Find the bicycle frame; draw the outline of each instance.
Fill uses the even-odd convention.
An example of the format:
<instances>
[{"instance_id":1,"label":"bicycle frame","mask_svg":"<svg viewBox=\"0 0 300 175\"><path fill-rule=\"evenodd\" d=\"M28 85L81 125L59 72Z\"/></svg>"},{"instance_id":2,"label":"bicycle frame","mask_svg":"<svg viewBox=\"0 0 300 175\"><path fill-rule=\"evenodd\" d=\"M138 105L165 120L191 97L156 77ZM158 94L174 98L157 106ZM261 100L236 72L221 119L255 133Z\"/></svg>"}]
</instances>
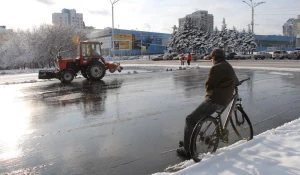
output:
<instances>
[{"instance_id":1,"label":"bicycle frame","mask_svg":"<svg viewBox=\"0 0 300 175\"><path fill-rule=\"evenodd\" d=\"M217 116L216 118L219 122L219 126L221 126L220 130L222 135L223 135L224 130L226 129L229 123L230 116L231 118L232 116L232 112L235 110L237 101L241 100L239 98L238 89L236 86L235 91L235 93L234 94L227 105L219 112L217 112ZM225 120L224 124L223 126L221 116L225 110L229 105L231 103L232 103L229 110Z\"/></svg>"}]
</instances>

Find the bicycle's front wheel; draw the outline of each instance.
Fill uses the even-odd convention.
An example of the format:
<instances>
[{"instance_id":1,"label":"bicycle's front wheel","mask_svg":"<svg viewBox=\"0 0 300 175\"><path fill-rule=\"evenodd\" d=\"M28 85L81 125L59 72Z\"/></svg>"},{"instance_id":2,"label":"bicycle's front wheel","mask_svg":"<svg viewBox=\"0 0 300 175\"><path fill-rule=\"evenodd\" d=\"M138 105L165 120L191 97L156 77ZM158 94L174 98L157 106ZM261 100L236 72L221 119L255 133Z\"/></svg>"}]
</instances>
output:
<instances>
[{"instance_id":1,"label":"bicycle's front wheel","mask_svg":"<svg viewBox=\"0 0 300 175\"><path fill-rule=\"evenodd\" d=\"M205 154L211 152L211 153L215 152L218 147L219 139L220 135L220 131L218 123L216 119L212 117L207 117L201 120L200 120L194 128L191 138L190 145L190 152L191 156L195 162L199 162L203 158Z\"/></svg>"},{"instance_id":2,"label":"bicycle's front wheel","mask_svg":"<svg viewBox=\"0 0 300 175\"><path fill-rule=\"evenodd\" d=\"M230 121L232 125L233 129L237 135L241 140L246 140L248 141L253 139L253 129L252 125L248 116L245 112L241 106L237 106L237 108L233 115L230 119Z\"/></svg>"}]
</instances>

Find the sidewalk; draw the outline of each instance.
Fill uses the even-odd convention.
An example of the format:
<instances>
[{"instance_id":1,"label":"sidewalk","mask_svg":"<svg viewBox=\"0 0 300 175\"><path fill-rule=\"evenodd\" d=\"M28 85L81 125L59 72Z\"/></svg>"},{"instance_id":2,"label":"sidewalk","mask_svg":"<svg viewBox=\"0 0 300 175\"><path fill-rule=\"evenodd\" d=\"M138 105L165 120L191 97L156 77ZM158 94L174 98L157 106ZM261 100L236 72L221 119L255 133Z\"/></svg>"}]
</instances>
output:
<instances>
[{"instance_id":1,"label":"sidewalk","mask_svg":"<svg viewBox=\"0 0 300 175\"><path fill-rule=\"evenodd\" d=\"M270 130L254 137L254 139L248 142L241 141L227 147L222 148L212 155L207 155L200 163L195 164L192 159L168 168L170 169L184 169L175 173L157 173L153 175L206 175L218 174L227 175L251 175L255 174L266 175L271 175L300 174L300 122L300 118L274 129Z\"/></svg>"}]
</instances>

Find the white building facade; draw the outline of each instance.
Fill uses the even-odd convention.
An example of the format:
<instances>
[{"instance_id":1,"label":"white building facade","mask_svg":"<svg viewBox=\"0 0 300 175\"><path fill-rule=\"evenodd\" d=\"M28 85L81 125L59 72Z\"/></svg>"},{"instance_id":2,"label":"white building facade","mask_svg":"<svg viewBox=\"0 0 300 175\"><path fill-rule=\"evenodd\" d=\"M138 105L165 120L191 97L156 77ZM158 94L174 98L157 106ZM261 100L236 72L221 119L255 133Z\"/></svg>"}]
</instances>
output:
<instances>
[{"instance_id":1,"label":"white building facade","mask_svg":"<svg viewBox=\"0 0 300 175\"><path fill-rule=\"evenodd\" d=\"M300 48L300 34L298 34L296 38L296 47L299 48Z\"/></svg>"},{"instance_id":2,"label":"white building facade","mask_svg":"<svg viewBox=\"0 0 300 175\"><path fill-rule=\"evenodd\" d=\"M296 37L299 33L300 35L300 16L299 14L297 19L292 18L290 19L284 24L282 30L283 28L283 35L286 36L291 36Z\"/></svg>"},{"instance_id":3,"label":"white building facade","mask_svg":"<svg viewBox=\"0 0 300 175\"><path fill-rule=\"evenodd\" d=\"M83 29L85 28L83 18L83 14L81 13L76 13L76 10L74 9L63 9L61 13L53 13L52 16L52 23L55 25L69 26L73 26L77 29Z\"/></svg>"},{"instance_id":4,"label":"white building facade","mask_svg":"<svg viewBox=\"0 0 300 175\"><path fill-rule=\"evenodd\" d=\"M184 24L187 18L190 18L191 20L197 27L202 28L209 30L213 30L214 28L214 18L212 14L208 14L208 11L203 10L199 10L191 14L185 15L187 16L183 18L179 18L179 27L182 27Z\"/></svg>"}]
</instances>

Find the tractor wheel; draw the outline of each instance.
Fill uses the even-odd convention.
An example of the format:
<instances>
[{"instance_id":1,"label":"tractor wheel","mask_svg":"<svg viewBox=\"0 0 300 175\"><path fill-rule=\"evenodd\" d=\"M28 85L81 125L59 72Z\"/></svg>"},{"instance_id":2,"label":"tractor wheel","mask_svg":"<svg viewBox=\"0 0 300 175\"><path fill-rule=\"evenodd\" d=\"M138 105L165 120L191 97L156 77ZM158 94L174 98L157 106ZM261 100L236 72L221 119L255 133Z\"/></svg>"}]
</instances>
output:
<instances>
[{"instance_id":1,"label":"tractor wheel","mask_svg":"<svg viewBox=\"0 0 300 175\"><path fill-rule=\"evenodd\" d=\"M65 71L62 71L60 79L62 83L67 83L65 84L72 82L73 78L74 80L74 75L72 71L68 70L63 70Z\"/></svg>"},{"instance_id":2,"label":"tractor wheel","mask_svg":"<svg viewBox=\"0 0 300 175\"><path fill-rule=\"evenodd\" d=\"M90 63L87 69L87 73L88 77L92 80L99 80L103 78L105 74L106 70L103 64L102 63L93 61L93 62Z\"/></svg>"},{"instance_id":3,"label":"tractor wheel","mask_svg":"<svg viewBox=\"0 0 300 175\"><path fill-rule=\"evenodd\" d=\"M81 72L82 76L87 79L88 79L87 73L87 69L82 69Z\"/></svg>"}]
</instances>

